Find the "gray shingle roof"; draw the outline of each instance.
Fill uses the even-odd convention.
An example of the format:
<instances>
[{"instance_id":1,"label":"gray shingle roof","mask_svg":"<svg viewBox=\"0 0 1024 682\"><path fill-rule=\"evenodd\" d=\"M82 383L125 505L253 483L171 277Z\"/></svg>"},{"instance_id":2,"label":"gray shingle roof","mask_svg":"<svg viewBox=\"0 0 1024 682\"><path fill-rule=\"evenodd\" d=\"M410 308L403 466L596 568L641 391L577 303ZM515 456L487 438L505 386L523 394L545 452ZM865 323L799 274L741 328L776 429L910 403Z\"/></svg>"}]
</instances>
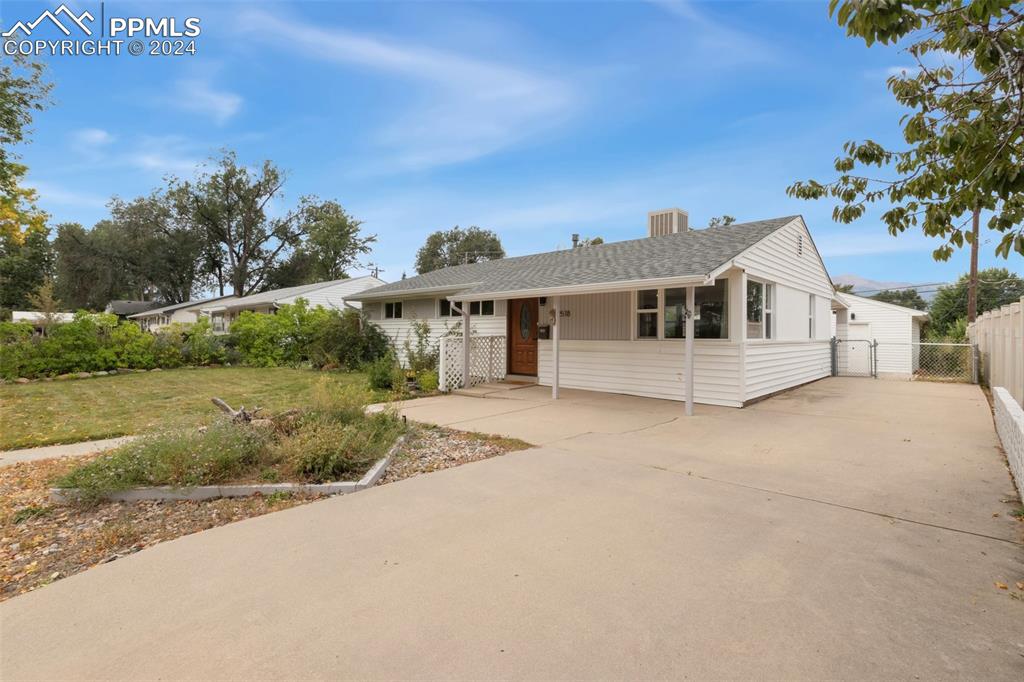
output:
<instances>
[{"instance_id":1,"label":"gray shingle roof","mask_svg":"<svg viewBox=\"0 0 1024 682\"><path fill-rule=\"evenodd\" d=\"M446 268L367 290L352 298L358 300L378 299L389 296L408 296L427 291L457 291L467 296L499 295L522 291L654 279L695 277L706 275L765 237L798 217L798 215L689 231L673 234L510 258Z\"/></svg>"},{"instance_id":2,"label":"gray shingle roof","mask_svg":"<svg viewBox=\"0 0 1024 682\"><path fill-rule=\"evenodd\" d=\"M231 298L231 295L220 296L204 299L194 299L186 302L167 305L162 307L150 309L144 311L140 313L136 313L128 316L130 318L138 318L171 312L181 309L222 300L227 298Z\"/></svg>"},{"instance_id":3,"label":"gray shingle roof","mask_svg":"<svg viewBox=\"0 0 1024 682\"><path fill-rule=\"evenodd\" d=\"M225 308L243 308L249 306L272 303L287 298L316 291L324 288L342 284L350 284L357 288L361 281L372 278L369 274L355 278L347 278L271 290L238 298L225 303ZM346 293L345 298L350 298Z\"/></svg>"}]
</instances>

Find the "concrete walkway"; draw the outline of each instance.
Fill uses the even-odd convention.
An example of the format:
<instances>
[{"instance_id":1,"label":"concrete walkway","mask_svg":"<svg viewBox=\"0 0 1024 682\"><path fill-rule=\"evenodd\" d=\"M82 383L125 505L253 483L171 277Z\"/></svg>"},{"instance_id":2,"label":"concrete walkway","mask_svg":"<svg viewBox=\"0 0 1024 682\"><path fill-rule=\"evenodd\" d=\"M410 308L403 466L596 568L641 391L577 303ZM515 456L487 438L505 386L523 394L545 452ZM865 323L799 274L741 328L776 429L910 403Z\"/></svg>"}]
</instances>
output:
<instances>
[{"instance_id":1,"label":"concrete walkway","mask_svg":"<svg viewBox=\"0 0 1024 682\"><path fill-rule=\"evenodd\" d=\"M1020 523L1007 518L1010 484L983 397L977 388L862 380L823 381L741 411L700 408L694 419L683 419L680 404L583 393L551 405L538 395L512 400L448 397L403 404L410 416L540 440L548 445L217 528L160 545L0 604L0 675L3 679L530 678L1020 679L1024 669L1024 604L993 585L1024 580Z\"/></svg>"},{"instance_id":2,"label":"concrete walkway","mask_svg":"<svg viewBox=\"0 0 1024 682\"><path fill-rule=\"evenodd\" d=\"M86 455L115 448L135 438L135 436L125 436L115 438L39 447L16 450L0 451L0 467L8 466L21 462L54 458Z\"/></svg>"}]
</instances>

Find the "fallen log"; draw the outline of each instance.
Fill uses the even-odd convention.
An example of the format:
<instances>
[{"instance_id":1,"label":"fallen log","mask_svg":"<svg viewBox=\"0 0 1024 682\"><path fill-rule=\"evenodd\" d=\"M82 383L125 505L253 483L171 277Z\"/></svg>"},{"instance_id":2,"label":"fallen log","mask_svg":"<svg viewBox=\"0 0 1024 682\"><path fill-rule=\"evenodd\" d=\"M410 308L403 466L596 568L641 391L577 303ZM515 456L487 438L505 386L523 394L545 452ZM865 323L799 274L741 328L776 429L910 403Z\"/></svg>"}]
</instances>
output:
<instances>
[{"instance_id":1,"label":"fallen log","mask_svg":"<svg viewBox=\"0 0 1024 682\"><path fill-rule=\"evenodd\" d=\"M211 402L224 412L230 416L233 422L238 423L251 423L260 408L256 407L253 411L248 411L242 406L237 410L232 409L225 401L217 397L212 397Z\"/></svg>"}]
</instances>

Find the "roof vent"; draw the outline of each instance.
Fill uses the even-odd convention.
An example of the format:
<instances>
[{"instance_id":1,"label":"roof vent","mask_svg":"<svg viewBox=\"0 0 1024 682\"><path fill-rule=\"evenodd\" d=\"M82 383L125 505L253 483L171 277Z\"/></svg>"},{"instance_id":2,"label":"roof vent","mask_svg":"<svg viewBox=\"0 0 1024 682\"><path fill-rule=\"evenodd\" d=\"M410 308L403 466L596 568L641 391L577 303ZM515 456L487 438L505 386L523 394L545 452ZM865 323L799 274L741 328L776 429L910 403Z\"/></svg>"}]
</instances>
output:
<instances>
[{"instance_id":1,"label":"roof vent","mask_svg":"<svg viewBox=\"0 0 1024 682\"><path fill-rule=\"evenodd\" d=\"M689 229L688 224L688 213L681 209L674 208L648 212L648 237L661 236L680 232L684 232Z\"/></svg>"}]
</instances>

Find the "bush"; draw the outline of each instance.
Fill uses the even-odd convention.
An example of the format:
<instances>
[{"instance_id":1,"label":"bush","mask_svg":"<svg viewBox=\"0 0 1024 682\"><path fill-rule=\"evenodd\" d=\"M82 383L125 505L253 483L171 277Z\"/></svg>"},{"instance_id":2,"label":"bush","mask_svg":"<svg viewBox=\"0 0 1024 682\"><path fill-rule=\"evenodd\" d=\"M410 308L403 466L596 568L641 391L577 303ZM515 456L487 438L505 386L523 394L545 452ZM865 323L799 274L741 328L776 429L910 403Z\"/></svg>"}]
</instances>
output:
<instances>
[{"instance_id":1,"label":"bush","mask_svg":"<svg viewBox=\"0 0 1024 682\"><path fill-rule=\"evenodd\" d=\"M431 331L429 324L422 320L413 320L411 324L413 334L415 338L415 344L409 337L403 342L409 369L416 374L430 370L436 370L438 365L438 349L429 336Z\"/></svg>"},{"instance_id":2,"label":"bush","mask_svg":"<svg viewBox=\"0 0 1024 682\"><path fill-rule=\"evenodd\" d=\"M237 425L225 420L212 425L204 431L177 432L152 435L124 445L109 454L77 468L57 480L56 487L80 489L82 501L96 501L111 492L137 487L166 485L184 487L222 483L242 474L248 469L267 462L267 435L256 429Z\"/></svg>"},{"instance_id":3,"label":"bush","mask_svg":"<svg viewBox=\"0 0 1024 682\"><path fill-rule=\"evenodd\" d=\"M429 393L435 392L439 386L439 378L436 370L429 370L420 373L417 378L417 383L422 391Z\"/></svg>"},{"instance_id":4,"label":"bush","mask_svg":"<svg viewBox=\"0 0 1024 682\"><path fill-rule=\"evenodd\" d=\"M224 342L212 334L208 320L204 318L194 325L175 324L156 333L145 332L133 322L119 322L115 315L91 313L78 312L71 322L51 326L45 337L34 335L32 326L24 324L0 323L0 377L7 378L53 376L66 373L99 371L120 368L146 369L179 367L183 365L204 365L214 361L223 362L227 355Z\"/></svg>"},{"instance_id":5,"label":"bush","mask_svg":"<svg viewBox=\"0 0 1024 682\"><path fill-rule=\"evenodd\" d=\"M354 370L383 356L388 351L388 339L377 327L367 322L357 310L329 310L321 307L309 308L304 298L295 303L280 306L274 315L243 312L230 327L232 342L244 364L263 367L309 365L315 367L336 366Z\"/></svg>"},{"instance_id":6,"label":"bush","mask_svg":"<svg viewBox=\"0 0 1024 682\"><path fill-rule=\"evenodd\" d=\"M400 369L396 360L393 354L388 353L382 357L372 362L365 367L371 389L388 390L401 386L395 384L396 376L396 369ZM398 376L401 376L400 371Z\"/></svg>"},{"instance_id":7,"label":"bush","mask_svg":"<svg viewBox=\"0 0 1024 682\"><path fill-rule=\"evenodd\" d=\"M303 415L301 424L294 434L282 439L276 448L277 455L295 475L314 482L338 481L360 476L376 461L385 455L404 428L402 422L390 411L367 415L364 408L365 395L351 386L341 388L326 382L321 382L314 388L312 408Z\"/></svg>"}]
</instances>

